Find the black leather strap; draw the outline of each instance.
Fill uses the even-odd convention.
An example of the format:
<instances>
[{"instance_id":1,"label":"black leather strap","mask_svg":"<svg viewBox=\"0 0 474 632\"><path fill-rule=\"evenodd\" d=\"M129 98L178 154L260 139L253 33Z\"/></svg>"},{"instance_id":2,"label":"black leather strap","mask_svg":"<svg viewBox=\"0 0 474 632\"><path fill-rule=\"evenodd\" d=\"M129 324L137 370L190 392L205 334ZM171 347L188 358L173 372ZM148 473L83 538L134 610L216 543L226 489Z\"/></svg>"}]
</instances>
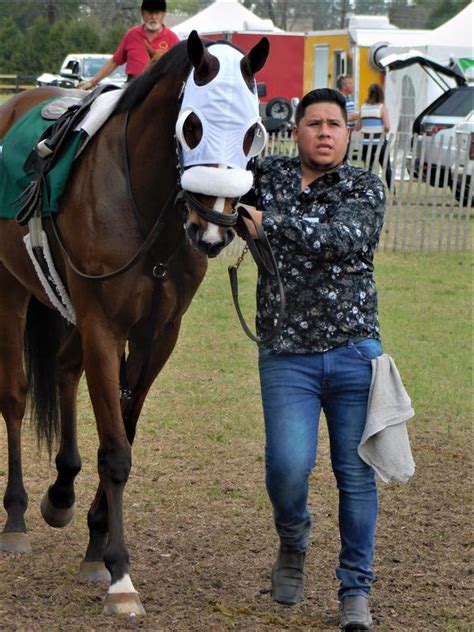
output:
<instances>
[{"instance_id":1,"label":"black leather strap","mask_svg":"<svg viewBox=\"0 0 474 632\"><path fill-rule=\"evenodd\" d=\"M183 195L186 201L186 203L196 211L200 217L216 225L224 227L231 227L235 226L238 219L238 215L237 211L227 214L215 211L205 206L191 193L189 191L183 190Z\"/></svg>"},{"instance_id":2,"label":"black leather strap","mask_svg":"<svg viewBox=\"0 0 474 632\"><path fill-rule=\"evenodd\" d=\"M274 329L268 335L260 337L252 333L245 320L240 308L238 293L238 265L229 266L228 270L233 301L239 320L244 331L250 339L258 344L267 344L279 335L283 321L286 315L286 307L284 290L276 261L270 244L263 228L258 224L254 220L244 207L240 206L236 209L239 214L238 229L242 237L246 242L259 270L261 275L266 275L275 277L280 298L278 314ZM243 218L246 218L252 221L257 235L257 240L252 237L246 223Z\"/></svg>"}]
</instances>

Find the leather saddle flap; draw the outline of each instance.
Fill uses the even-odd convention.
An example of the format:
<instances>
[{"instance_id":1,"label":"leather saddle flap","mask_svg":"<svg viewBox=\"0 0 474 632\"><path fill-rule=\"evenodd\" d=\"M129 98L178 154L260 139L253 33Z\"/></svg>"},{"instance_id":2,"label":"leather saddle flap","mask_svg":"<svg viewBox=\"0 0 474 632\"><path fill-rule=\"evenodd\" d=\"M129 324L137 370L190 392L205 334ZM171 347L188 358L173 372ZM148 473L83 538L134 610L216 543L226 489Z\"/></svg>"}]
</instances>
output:
<instances>
[{"instance_id":1,"label":"leather saddle flap","mask_svg":"<svg viewBox=\"0 0 474 632\"><path fill-rule=\"evenodd\" d=\"M60 116L64 114L67 109L72 106L82 104L83 100L82 98L75 97L69 96L65 96L53 101L48 103L42 108L41 113L42 118L46 120L57 120Z\"/></svg>"}]
</instances>

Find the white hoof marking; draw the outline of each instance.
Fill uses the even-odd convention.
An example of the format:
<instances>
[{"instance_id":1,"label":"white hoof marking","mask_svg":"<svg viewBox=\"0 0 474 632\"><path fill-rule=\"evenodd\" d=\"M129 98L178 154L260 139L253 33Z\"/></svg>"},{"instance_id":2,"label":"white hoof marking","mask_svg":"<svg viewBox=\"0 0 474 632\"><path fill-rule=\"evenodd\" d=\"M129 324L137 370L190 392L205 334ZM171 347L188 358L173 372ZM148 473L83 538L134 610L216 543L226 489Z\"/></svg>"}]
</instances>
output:
<instances>
[{"instance_id":1,"label":"white hoof marking","mask_svg":"<svg viewBox=\"0 0 474 632\"><path fill-rule=\"evenodd\" d=\"M110 586L108 592L109 594L116 593L137 593L130 578L129 574L125 574L121 579Z\"/></svg>"}]
</instances>

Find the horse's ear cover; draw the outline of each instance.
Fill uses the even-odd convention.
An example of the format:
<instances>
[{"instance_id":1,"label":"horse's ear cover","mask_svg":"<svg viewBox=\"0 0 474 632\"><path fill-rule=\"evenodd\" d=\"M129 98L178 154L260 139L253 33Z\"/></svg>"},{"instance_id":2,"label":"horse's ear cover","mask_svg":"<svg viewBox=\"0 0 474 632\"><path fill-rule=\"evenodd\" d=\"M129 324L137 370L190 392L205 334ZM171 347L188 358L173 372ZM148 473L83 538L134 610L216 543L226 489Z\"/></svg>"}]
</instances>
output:
<instances>
[{"instance_id":1,"label":"horse's ear cover","mask_svg":"<svg viewBox=\"0 0 474 632\"><path fill-rule=\"evenodd\" d=\"M258 99L255 91L250 90L242 74L241 62L244 57L240 51L226 44L213 44L208 50L210 55L215 56L220 64L217 75L207 83L196 85L193 72L189 76L184 89L182 103L176 126L176 134L181 143L183 168L197 166L218 164L231 169L246 170L248 161L252 156L245 153L243 144L246 133L257 124L257 128L251 152L253 156L263 149L266 139L259 113ZM196 147L189 148L183 138L183 123L192 111L199 119L202 126L202 139ZM188 46L194 46L194 42L188 41Z\"/></svg>"},{"instance_id":2,"label":"horse's ear cover","mask_svg":"<svg viewBox=\"0 0 474 632\"><path fill-rule=\"evenodd\" d=\"M248 61L251 74L255 75L258 71L262 69L267 59L269 52L270 45L268 38L264 37L247 53L245 57Z\"/></svg>"},{"instance_id":3,"label":"horse's ear cover","mask_svg":"<svg viewBox=\"0 0 474 632\"><path fill-rule=\"evenodd\" d=\"M197 31L193 30L188 37L187 46L188 56L194 68L196 68L199 66L201 61L204 54L204 47L200 38Z\"/></svg>"}]
</instances>

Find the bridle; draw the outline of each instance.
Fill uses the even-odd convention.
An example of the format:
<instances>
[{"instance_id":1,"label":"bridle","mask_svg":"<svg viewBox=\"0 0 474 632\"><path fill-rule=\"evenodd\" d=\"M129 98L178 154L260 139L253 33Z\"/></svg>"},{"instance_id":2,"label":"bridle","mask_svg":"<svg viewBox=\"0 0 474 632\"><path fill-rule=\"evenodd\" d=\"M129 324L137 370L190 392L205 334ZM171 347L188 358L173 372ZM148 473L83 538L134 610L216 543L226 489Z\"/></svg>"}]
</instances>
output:
<instances>
[{"instance_id":1,"label":"bridle","mask_svg":"<svg viewBox=\"0 0 474 632\"><path fill-rule=\"evenodd\" d=\"M182 206L184 219L185 208L192 208L202 219L221 227L231 228L238 225L247 247L254 259L261 274L274 276L279 289L280 301L277 323L271 334L263 339L254 335L246 323L239 305L237 271L243 257L244 252L236 265L229 267L229 273L233 302L244 332L253 342L266 343L279 335L285 312L285 300L283 287L273 252L263 229L254 223L257 234L257 241L251 236L243 218L252 219L244 207L238 205L238 198L232 203L233 211L227 214L216 211L202 203L195 195L177 184L169 195L151 229L136 252L125 264L110 272L95 275L84 272L73 259L65 245L54 215L50 216L53 233L68 264L75 274L86 280L102 281L114 279L126 273L139 263L150 250L161 234L163 216L171 206ZM126 112L122 135L126 184L134 215L142 234L145 234L139 210L131 187L130 166L127 141L127 132L130 112ZM182 228L180 237L165 260L154 264L152 273L155 280L163 280L167 273L169 263L184 239L184 228ZM183 169L180 157L179 143L175 136L177 161L177 168L181 178Z\"/></svg>"},{"instance_id":2,"label":"bridle","mask_svg":"<svg viewBox=\"0 0 474 632\"><path fill-rule=\"evenodd\" d=\"M132 269L147 254L161 234L162 218L171 206L190 206L197 212L199 216L214 224L225 227L232 227L236 225L239 214L235 211L229 214L218 212L206 206L191 193L181 188L177 183L169 195L151 229L146 236L143 242L136 252L125 264L110 272L96 275L84 272L74 260L65 245L55 218L54 214L51 214L51 223L55 237L68 264L76 275L84 279L102 281L109 280L119 277ZM130 112L126 112L122 135L122 141L124 156L125 177L128 195L131 202L133 213L142 233L145 234L141 219L141 215L131 187L130 166L126 137ZM163 278L166 274L167 266L179 245L184 238L184 231L171 255L163 262L156 263L153 268L153 276ZM179 159L177 166L181 175L182 169ZM176 152L179 156L178 144L176 139Z\"/></svg>"},{"instance_id":3,"label":"bridle","mask_svg":"<svg viewBox=\"0 0 474 632\"><path fill-rule=\"evenodd\" d=\"M214 210L208 207L195 197L191 192L182 189L178 195L183 197L189 209L190 205L202 219L221 227L234 227L237 223L239 215L238 211L235 209L236 201L234 201L233 206L234 209L232 213L226 214Z\"/></svg>"}]
</instances>

